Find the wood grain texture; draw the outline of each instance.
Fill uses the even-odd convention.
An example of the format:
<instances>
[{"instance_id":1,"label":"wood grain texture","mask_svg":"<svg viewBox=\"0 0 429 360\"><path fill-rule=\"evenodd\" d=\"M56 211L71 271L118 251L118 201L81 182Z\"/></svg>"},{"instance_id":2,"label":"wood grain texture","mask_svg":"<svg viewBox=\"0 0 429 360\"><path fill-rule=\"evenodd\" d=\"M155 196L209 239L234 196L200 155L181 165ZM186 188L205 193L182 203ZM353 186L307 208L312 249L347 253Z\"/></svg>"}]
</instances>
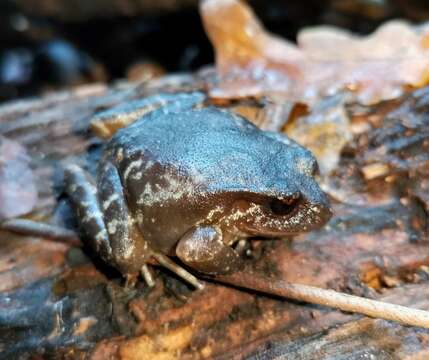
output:
<instances>
[{"instance_id":1,"label":"wood grain texture","mask_svg":"<svg viewBox=\"0 0 429 360\"><path fill-rule=\"evenodd\" d=\"M343 313L330 308L283 300L210 282L202 291L193 291L167 271L157 268L154 289L149 289L140 281L134 289L126 288L119 274L95 258L87 248L83 249L38 238L24 237L0 231L0 347L4 358L56 355L61 358L124 359L220 358L357 359L366 358L389 359L424 359L428 354L429 331ZM288 281L334 289L429 310L429 244L427 240L427 191L421 184L424 167L410 161L394 172L394 181L359 179L355 168L369 161L368 146L364 140L374 135L373 129L368 133L355 137L349 145L350 152L341 159L339 167L330 180L342 185L364 200L358 205L334 202L335 216L323 230L291 239L259 241L252 243L252 256L248 258L248 266L266 277L278 277ZM80 88L73 91L5 104L0 107L0 134L25 146L30 156L40 199L29 218L63 224L58 206L62 183L61 163L74 161L92 169L101 143L88 130L89 119L95 112L122 102L166 89L189 89L189 81L182 84L176 78L141 87L127 86L108 88L103 86ZM368 115L379 114L381 121L371 125L379 130L378 140L383 142L382 131L407 118L424 119L424 112L429 103L423 95L413 94L390 105L391 109L379 108L366 109ZM393 153L400 152L403 160L416 155L405 143L403 149L391 148ZM428 134L425 120L415 123L420 134ZM390 116L402 106L409 106L402 115ZM394 157L376 158L386 162Z\"/></svg>"}]
</instances>

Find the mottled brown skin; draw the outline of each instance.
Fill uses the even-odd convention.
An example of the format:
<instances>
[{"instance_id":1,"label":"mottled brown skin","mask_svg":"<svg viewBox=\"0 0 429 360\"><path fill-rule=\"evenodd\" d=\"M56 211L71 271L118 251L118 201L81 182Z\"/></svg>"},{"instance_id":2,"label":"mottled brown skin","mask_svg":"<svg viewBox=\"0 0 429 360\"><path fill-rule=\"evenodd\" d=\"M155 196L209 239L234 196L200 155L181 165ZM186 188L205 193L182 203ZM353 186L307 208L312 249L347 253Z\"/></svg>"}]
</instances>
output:
<instances>
[{"instance_id":1,"label":"mottled brown skin","mask_svg":"<svg viewBox=\"0 0 429 360\"><path fill-rule=\"evenodd\" d=\"M118 131L106 145L103 158L99 164L95 184L85 172L75 166L68 167L66 174L68 192L77 210L81 226L94 249L107 262L115 266L125 275L137 274L156 254L177 256L186 264L197 271L213 274L232 272L241 266L241 256L231 247L236 241L252 236L279 237L319 228L331 217L328 200L313 178L317 165L311 153L283 135L262 131L243 118L229 112L215 108L192 108L202 98L200 93L180 95L185 106L180 107L180 101L147 113L131 125Z\"/></svg>"}]
</instances>

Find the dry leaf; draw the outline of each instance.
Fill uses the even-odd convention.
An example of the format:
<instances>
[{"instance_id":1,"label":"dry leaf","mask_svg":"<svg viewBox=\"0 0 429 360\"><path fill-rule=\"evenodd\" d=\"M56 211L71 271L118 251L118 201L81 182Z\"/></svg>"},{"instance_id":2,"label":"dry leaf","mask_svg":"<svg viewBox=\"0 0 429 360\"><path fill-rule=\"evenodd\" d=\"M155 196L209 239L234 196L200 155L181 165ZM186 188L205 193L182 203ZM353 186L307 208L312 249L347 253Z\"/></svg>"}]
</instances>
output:
<instances>
[{"instance_id":1,"label":"dry leaf","mask_svg":"<svg viewBox=\"0 0 429 360\"><path fill-rule=\"evenodd\" d=\"M319 167L322 175L326 175L337 168L340 158L341 151L346 143L352 139L352 133L350 127L350 122L344 107L344 97L340 95L336 95L325 99L315 104L311 110L311 113L303 117L299 117L294 121L288 123L285 130L289 137L311 150L318 160Z\"/></svg>"},{"instance_id":2,"label":"dry leaf","mask_svg":"<svg viewBox=\"0 0 429 360\"><path fill-rule=\"evenodd\" d=\"M217 83L212 81L209 85L211 96L217 98L232 98L273 93L280 93L286 98L309 103L321 96L331 95L346 89L354 92L358 101L365 104L398 97L406 86L420 87L429 82L429 50L427 45L429 32L426 27L416 28L402 21L392 21L385 24L372 34L366 37L360 37L338 28L323 26L303 30L298 34L297 45L268 33L247 5L237 0L206 0L201 3L200 9L206 31L215 49L216 57Z\"/></svg>"}]
</instances>

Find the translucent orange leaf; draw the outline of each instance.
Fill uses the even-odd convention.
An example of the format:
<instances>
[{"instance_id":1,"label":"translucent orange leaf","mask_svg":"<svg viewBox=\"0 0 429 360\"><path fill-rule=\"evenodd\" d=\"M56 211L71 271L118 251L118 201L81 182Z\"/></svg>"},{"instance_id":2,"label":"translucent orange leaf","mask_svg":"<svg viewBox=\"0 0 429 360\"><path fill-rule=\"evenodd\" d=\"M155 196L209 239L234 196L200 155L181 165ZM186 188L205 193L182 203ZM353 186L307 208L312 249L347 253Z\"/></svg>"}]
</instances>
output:
<instances>
[{"instance_id":1,"label":"translucent orange leaf","mask_svg":"<svg viewBox=\"0 0 429 360\"><path fill-rule=\"evenodd\" d=\"M306 29L299 33L296 45L267 32L249 7L238 0L203 0L200 9L206 31L215 49L216 59L217 81L209 84L211 97L223 98L251 96L273 93L281 94L286 98L309 103L322 96L329 95L345 90L353 92L359 102L367 104L397 97L408 86L419 87L429 83L429 31L425 28L414 27L402 21L392 21L383 25L369 36L361 37L337 28L324 26Z\"/></svg>"}]
</instances>

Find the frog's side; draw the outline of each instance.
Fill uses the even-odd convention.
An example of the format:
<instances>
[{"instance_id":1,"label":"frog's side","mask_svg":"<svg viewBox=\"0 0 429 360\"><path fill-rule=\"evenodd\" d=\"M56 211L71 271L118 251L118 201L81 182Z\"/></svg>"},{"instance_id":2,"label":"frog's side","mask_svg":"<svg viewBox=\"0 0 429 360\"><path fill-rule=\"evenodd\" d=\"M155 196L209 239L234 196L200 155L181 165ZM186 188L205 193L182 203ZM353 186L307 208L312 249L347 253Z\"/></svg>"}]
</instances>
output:
<instances>
[{"instance_id":1,"label":"frog's side","mask_svg":"<svg viewBox=\"0 0 429 360\"><path fill-rule=\"evenodd\" d=\"M313 178L317 163L310 152L282 135L262 131L243 118L226 111L213 108L194 109L189 107L181 111L176 107L170 111L162 108L151 112L127 127L118 131L108 143L98 169L95 187L87 174L77 167L69 166L66 179L68 191L79 214L80 223L96 252L126 275L137 274L142 268L148 277L146 264L153 258L168 266L166 255L176 255L188 266L204 273L227 273L241 267L240 255L231 247L236 241L255 235L269 237L285 236L321 227L331 216L328 200Z\"/></svg>"}]
</instances>

